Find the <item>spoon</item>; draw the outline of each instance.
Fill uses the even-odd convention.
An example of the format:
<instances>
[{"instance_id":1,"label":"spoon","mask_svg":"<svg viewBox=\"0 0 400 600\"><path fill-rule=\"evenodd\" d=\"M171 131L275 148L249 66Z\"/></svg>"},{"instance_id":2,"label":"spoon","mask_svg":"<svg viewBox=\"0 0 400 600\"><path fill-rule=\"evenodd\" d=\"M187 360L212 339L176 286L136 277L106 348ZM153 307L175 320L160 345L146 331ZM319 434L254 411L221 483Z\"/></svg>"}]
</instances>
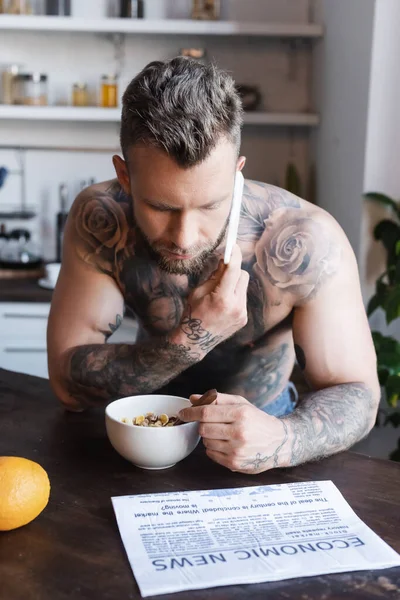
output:
<instances>
[{"instance_id":1,"label":"spoon","mask_svg":"<svg viewBox=\"0 0 400 600\"><path fill-rule=\"evenodd\" d=\"M211 404L217 399L218 393L216 389L211 389L202 395L196 403L195 406L203 406ZM174 423L174 426L179 425L184 423L186 423L178 418Z\"/></svg>"}]
</instances>

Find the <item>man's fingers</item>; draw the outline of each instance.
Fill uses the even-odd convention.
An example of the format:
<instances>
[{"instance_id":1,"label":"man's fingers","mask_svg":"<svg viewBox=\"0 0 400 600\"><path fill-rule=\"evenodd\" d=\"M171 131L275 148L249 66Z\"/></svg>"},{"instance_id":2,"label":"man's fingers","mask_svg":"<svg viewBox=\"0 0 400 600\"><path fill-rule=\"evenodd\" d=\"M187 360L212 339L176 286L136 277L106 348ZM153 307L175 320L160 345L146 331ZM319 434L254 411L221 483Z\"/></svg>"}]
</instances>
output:
<instances>
[{"instance_id":1,"label":"man's fingers","mask_svg":"<svg viewBox=\"0 0 400 600\"><path fill-rule=\"evenodd\" d=\"M211 404L207 404L206 406L194 406L180 410L177 416L183 421L201 421L209 423L233 423L239 419L241 415L239 414L242 405L250 404L245 399L238 396L232 396L228 394L218 394L217 400ZM227 399L223 400L225 396Z\"/></svg>"},{"instance_id":2,"label":"man's fingers","mask_svg":"<svg viewBox=\"0 0 400 600\"><path fill-rule=\"evenodd\" d=\"M216 439L208 438L203 438L203 443L206 449L209 450L220 452L226 454L228 454L230 450L230 445L229 441L225 440Z\"/></svg>"},{"instance_id":3,"label":"man's fingers","mask_svg":"<svg viewBox=\"0 0 400 600\"><path fill-rule=\"evenodd\" d=\"M216 398L215 404L218 405L235 405L248 404L248 401L242 397L237 395L229 394L218 393L217 400Z\"/></svg>"},{"instance_id":4,"label":"man's fingers","mask_svg":"<svg viewBox=\"0 0 400 600\"><path fill-rule=\"evenodd\" d=\"M228 442L231 441L232 435L232 426L229 424L217 423L219 424L211 423L200 423L199 432L203 439L224 441Z\"/></svg>"},{"instance_id":5,"label":"man's fingers","mask_svg":"<svg viewBox=\"0 0 400 600\"><path fill-rule=\"evenodd\" d=\"M247 271L242 270L241 273L240 277L235 290L235 293L238 298L246 298L247 296L247 291L250 277Z\"/></svg>"},{"instance_id":6,"label":"man's fingers","mask_svg":"<svg viewBox=\"0 0 400 600\"><path fill-rule=\"evenodd\" d=\"M215 423L233 423L239 418L238 411L238 404L231 403L218 406L218 399L214 404L203 406L195 406L183 409L179 411L178 416L182 421L189 422L197 421Z\"/></svg>"},{"instance_id":7,"label":"man's fingers","mask_svg":"<svg viewBox=\"0 0 400 600\"><path fill-rule=\"evenodd\" d=\"M247 402L243 397L235 395L218 393L217 398L215 404L225 405L234 404L246 404ZM202 394L192 394L189 399L194 405L202 398Z\"/></svg>"},{"instance_id":8,"label":"man's fingers","mask_svg":"<svg viewBox=\"0 0 400 600\"><path fill-rule=\"evenodd\" d=\"M242 254L239 246L236 244L233 249L232 255L229 264L225 266L225 268L218 285L216 286L215 291L221 294L231 295L235 290L241 275Z\"/></svg>"},{"instance_id":9,"label":"man's fingers","mask_svg":"<svg viewBox=\"0 0 400 600\"><path fill-rule=\"evenodd\" d=\"M190 301L190 299L194 300L198 300L206 296L215 290L215 288L218 284L218 282L211 280L207 280L202 284L195 288L192 292L189 298Z\"/></svg>"},{"instance_id":10,"label":"man's fingers","mask_svg":"<svg viewBox=\"0 0 400 600\"><path fill-rule=\"evenodd\" d=\"M210 278L193 290L192 297L196 299L201 298L209 294L214 291L219 284L225 270L225 266L223 260L221 259L216 270L211 274Z\"/></svg>"},{"instance_id":11,"label":"man's fingers","mask_svg":"<svg viewBox=\"0 0 400 600\"><path fill-rule=\"evenodd\" d=\"M219 282L225 270L225 265L223 259L220 259L217 268L211 275L209 279L209 281Z\"/></svg>"},{"instance_id":12,"label":"man's fingers","mask_svg":"<svg viewBox=\"0 0 400 600\"><path fill-rule=\"evenodd\" d=\"M210 459L219 464L231 470L233 470L232 468L231 459L228 454L227 454L220 452L206 449L206 453L209 457Z\"/></svg>"}]
</instances>

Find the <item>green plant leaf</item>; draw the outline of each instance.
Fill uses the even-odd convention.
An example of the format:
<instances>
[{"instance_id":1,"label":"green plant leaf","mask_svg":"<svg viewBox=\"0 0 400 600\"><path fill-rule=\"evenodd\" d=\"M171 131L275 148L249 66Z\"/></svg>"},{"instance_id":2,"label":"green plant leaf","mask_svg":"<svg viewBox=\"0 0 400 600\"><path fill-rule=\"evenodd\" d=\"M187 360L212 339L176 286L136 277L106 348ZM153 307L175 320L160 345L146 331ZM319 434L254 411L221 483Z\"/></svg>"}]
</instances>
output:
<instances>
[{"instance_id":1,"label":"green plant leaf","mask_svg":"<svg viewBox=\"0 0 400 600\"><path fill-rule=\"evenodd\" d=\"M379 222L374 229L374 236L377 241L381 241L388 253L387 260L388 267L392 266L396 266L397 260L396 248L399 240L400 242L400 226L396 223L388 219L386 219Z\"/></svg>"},{"instance_id":2,"label":"green plant leaf","mask_svg":"<svg viewBox=\"0 0 400 600\"><path fill-rule=\"evenodd\" d=\"M372 331L371 333L375 344L380 344L381 342L385 337L381 332L377 331Z\"/></svg>"},{"instance_id":3,"label":"green plant leaf","mask_svg":"<svg viewBox=\"0 0 400 600\"><path fill-rule=\"evenodd\" d=\"M394 375L390 375L386 381L385 388L387 397L387 401L390 406L396 407L400 394L400 376Z\"/></svg>"},{"instance_id":4,"label":"green plant leaf","mask_svg":"<svg viewBox=\"0 0 400 600\"><path fill-rule=\"evenodd\" d=\"M390 336L385 336L380 332L376 331L372 331L372 336L374 343L377 352L381 351L386 352L394 352L399 354L399 360L400 358L400 343L394 338Z\"/></svg>"},{"instance_id":5,"label":"green plant leaf","mask_svg":"<svg viewBox=\"0 0 400 600\"><path fill-rule=\"evenodd\" d=\"M399 256L400 254L400 239L396 244L396 255Z\"/></svg>"},{"instance_id":6,"label":"green plant leaf","mask_svg":"<svg viewBox=\"0 0 400 600\"><path fill-rule=\"evenodd\" d=\"M390 336L385 336L380 333L380 337L376 336L375 332L373 336L374 341L377 345L378 350L380 353L397 354L399 361L400 365L400 343L394 338Z\"/></svg>"},{"instance_id":7,"label":"green plant leaf","mask_svg":"<svg viewBox=\"0 0 400 600\"><path fill-rule=\"evenodd\" d=\"M384 368L378 367L378 376L379 384L383 387L385 387L387 382L388 378L391 374L388 370Z\"/></svg>"},{"instance_id":8,"label":"green plant leaf","mask_svg":"<svg viewBox=\"0 0 400 600\"><path fill-rule=\"evenodd\" d=\"M384 303L384 309L386 314L386 318L387 324L389 324L400 316L400 286L396 286L389 290Z\"/></svg>"},{"instance_id":9,"label":"green plant leaf","mask_svg":"<svg viewBox=\"0 0 400 600\"><path fill-rule=\"evenodd\" d=\"M381 278L376 281L376 291L374 296L370 300L368 304L367 311L368 317L379 307L384 308L386 300L388 294L389 286L385 283L384 283Z\"/></svg>"},{"instance_id":10,"label":"green plant leaf","mask_svg":"<svg viewBox=\"0 0 400 600\"><path fill-rule=\"evenodd\" d=\"M385 369L391 372L389 374L400 374L400 355L396 352L390 353L381 351L377 354L378 358L379 368Z\"/></svg>"},{"instance_id":11,"label":"green plant leaf","mask_svg":"<svg viewBox=\"0 0 400 600\"><path fill-rule=\"evenodd\" d=\"M379 332L372 332L373 340L377 356L377 360L378 366L377 366L379 381L382 386L385 386L389 377L393 375L400 375L400 342L389 336L384 336Z\"/></svg>"},{"instance_id":12,"label":"green plant leaf","mask_svg":"<svg viewBox=\"0 0 400 600\"><path fill-rule=\"evenodd\" d=\"M367 307L367 315L369 316L382 305L381 300L378 294L375 294L370 300Z\"/></svg>"},{"instance_id":13,"label":"green plant leaf","mask_svg":"<svg viewBox=\"0 0 400 600\"><path fill-rule=\"evenodd\" d=\"M366 199L372 200L391 207L395 211L396 215L400 218L400 209L398 203L394 200L388 196L384 194L376 192L369 192L364 195Z\"/></svg>"},{"instance_id":14,"label":"green plant leaf","mask_svg":"<svg viewBox=\"0 0 400 600\"><path fill-rule=\"evenodd\" d=\"M386 270L385 272L384 272L380 275L376 281L376 288L379 293L383 290L385 290L388 284L388 278Z\"/></svg>"},{"instance_id":15,"label":"green plant leaf","mask_svg":"<svg viewBox=\"0 0 400 600\"><path fill-rule=\"evenodd\" d=\"M376 350L378 351L382 344L387 340L392 340L397 341L392 338L387 337L389 336L384 336L381 332L377 331L372 331L372 336Z\"/></svg>"},{"instance_id":16,"label":"green plant leaf","mask_svg":"<svg viewBox=\"0 0 400 600\"><path fill-rule=\"evenodd\" d=\"M394 269L394 272L393 277L394 283L400 283L400 257L397 257L397 260L396 265Z\"/></svg>"}]
</instances>

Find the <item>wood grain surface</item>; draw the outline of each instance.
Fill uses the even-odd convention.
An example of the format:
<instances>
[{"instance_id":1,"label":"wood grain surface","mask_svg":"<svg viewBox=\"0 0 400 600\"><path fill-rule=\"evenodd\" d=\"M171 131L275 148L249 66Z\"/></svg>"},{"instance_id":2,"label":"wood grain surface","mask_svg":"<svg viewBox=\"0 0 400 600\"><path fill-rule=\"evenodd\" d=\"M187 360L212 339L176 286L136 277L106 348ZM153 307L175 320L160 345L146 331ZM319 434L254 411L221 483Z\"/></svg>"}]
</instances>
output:
<instances>
[{"instance_id":1,"label":"wood grain surface","mask_svg":"<svg viewBox=\"0 0 400 600\"><path fill-rule=\"evenodd\" d=\"M348 452L319 462L285 470L274 470L255 476L233 473L211 462L206 455L201 443L192 455L171 469L160 471L146 471L135 468L113 450L106 436L103 410L97 410L81 414L65 413L53 395L46 380L0 370L0 455L17 455L37 461L48 471L52 487L49 505L37 519L23 528L9 532L0 532L0 600L124 600L141 598L123 548L110 500L111 496L169 491L222 488L313 480L332 480L361 519L400 553L400 465ZM400 598L400 568L385 570L332 575L253 585L232 586L175 594L176 600L238 600L243 598L277 600L315 600ZM170 596L156 596L161 600Z\"/></svg>"}]
</instances>

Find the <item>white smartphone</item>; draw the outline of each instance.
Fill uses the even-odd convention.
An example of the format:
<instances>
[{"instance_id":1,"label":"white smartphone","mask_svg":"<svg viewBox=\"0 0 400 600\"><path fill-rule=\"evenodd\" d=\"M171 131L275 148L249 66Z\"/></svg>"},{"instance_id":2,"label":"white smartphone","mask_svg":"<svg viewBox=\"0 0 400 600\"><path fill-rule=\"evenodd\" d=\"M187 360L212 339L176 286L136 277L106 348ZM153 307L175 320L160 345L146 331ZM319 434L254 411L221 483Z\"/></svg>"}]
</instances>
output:
<instances>
[{"instance_id":1,"label":"white smartphone","mask_svg":"<svg viewBox=\"0 0 400 600\"><path fill-rule=\"evenodd\" d=\"M238 230L244 183L244 178L240 170L236 174L233 195L232 205L229 220L224 258L224 263L225 265L229 264L233 248L236 242Z\"/></svg>"}]
</instances>

